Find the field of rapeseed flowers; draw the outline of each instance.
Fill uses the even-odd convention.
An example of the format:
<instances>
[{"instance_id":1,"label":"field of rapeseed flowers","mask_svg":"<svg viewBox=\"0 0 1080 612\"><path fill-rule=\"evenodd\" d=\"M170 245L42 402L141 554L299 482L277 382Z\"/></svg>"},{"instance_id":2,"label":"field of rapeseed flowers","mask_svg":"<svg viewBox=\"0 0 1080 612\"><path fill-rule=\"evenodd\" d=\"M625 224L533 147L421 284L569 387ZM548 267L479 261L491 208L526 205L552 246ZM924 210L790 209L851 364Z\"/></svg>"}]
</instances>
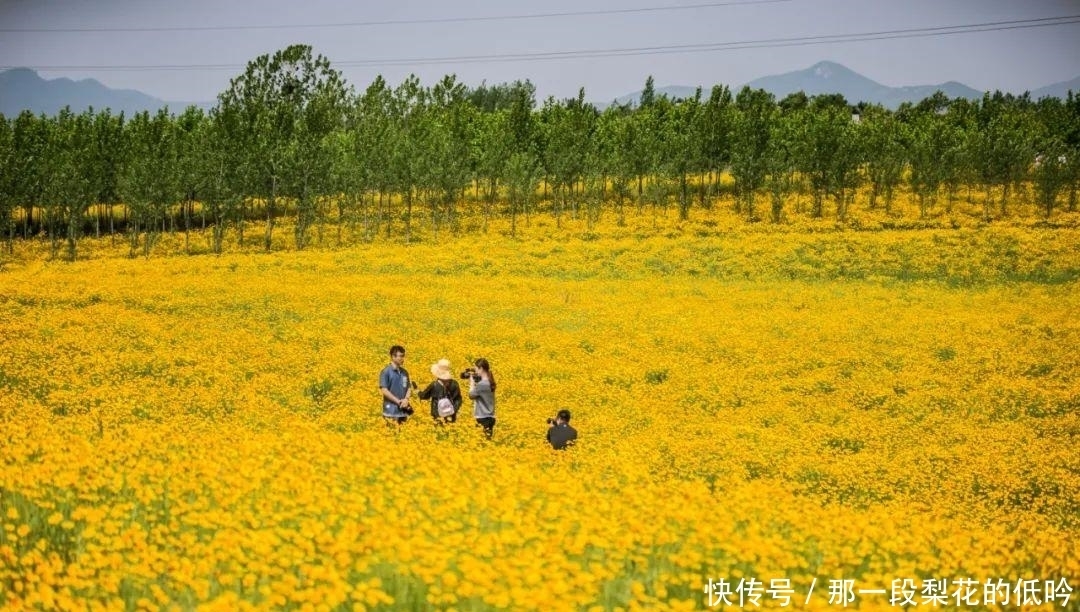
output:
<instances>
[{"instance_id":1,"label":"field of rapeseed flowers","mask_svg":"<svg viewBox=\"0 0 1080 612\"><path fill-rule=\"evenodd\" d=\"M52 263L27 243L0 273L0 609L590 610L679 609L1077 609L1080 604L1080 290L1080 231L1073 227L1003 226L865 231L729 225L718 213L679 223L672 214L643 212L623 222L536 218L513 239L498 219L486 232L370 243L332 250L125 259L107 238L86 245L90 260ZM408 370L422 384L436 359L488 358L499 381L496 434L488 442L468 419L439 430L422 417L392 430L381 420L377 376L391 344L406 345ZM576 448L555 453L544 442L545 418L566 407L582 435Z\"/></svg>"}]
</instances>

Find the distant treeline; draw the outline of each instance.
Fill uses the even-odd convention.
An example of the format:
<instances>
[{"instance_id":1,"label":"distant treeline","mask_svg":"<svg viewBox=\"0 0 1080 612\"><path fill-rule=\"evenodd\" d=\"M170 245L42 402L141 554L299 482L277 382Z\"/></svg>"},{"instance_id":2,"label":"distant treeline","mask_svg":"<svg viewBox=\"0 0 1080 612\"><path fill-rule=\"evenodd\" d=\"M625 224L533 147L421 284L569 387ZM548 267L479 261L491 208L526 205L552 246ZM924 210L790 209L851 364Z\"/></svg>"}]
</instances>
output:
<instances>
[{"instance_id":1,"label":"distant treeline","mask_svg":"<svg viewBox=\"0 0 1080 612\"><path fill-rule=\"evenodd\" d=\"M296 247L305 248L312 225L328 220L398 231L408 238L417 214L426 213L435 230L452 224L465 190L473 188L485 215L508 215L512 222L537 204L539 185L553 214L646 202L674 202L685 218L695 204L708 207L717 197L722 172L734 177L735 206L748 219L782 220L785 202L796 189L811 194L811 214L844 220L858 188L869 195L868 207L889 208L899 187L910 188L925 215L939 198L953 198L965 186L985 194L984 216L1005 215L1014 186L1031 181L1040 207L1048 218L1062 199L1074 211L1080 179L1080 98L1071 92L1066 100L993 93L976 102L939 95L891 111L877 105L850 106L843 96L792 94L779 101L763 90L731 91L723 85L679 101L656 94L650 77L637 104L598 108L584 101L584 89L575 99L535 101L535 87L528 81L468 88L449 75L427 88L413 75L394 88L378 77L361 94L354 91L323 56L313 56L310 47L298 45L252 60L208 113L193 106L176 116L166 110L127 117L106 111L0 118L0 226L8 242L46 232L57 256L66 241L68 257L75 259L79 237L88 230L127 233L133 250L149 247L157 231L192 227L195 213L213 229L213 249L218 252L227 227L256 215L265 219L265 245L269 250L276 218L293 215Z\"/></svg>"}]
</instances>

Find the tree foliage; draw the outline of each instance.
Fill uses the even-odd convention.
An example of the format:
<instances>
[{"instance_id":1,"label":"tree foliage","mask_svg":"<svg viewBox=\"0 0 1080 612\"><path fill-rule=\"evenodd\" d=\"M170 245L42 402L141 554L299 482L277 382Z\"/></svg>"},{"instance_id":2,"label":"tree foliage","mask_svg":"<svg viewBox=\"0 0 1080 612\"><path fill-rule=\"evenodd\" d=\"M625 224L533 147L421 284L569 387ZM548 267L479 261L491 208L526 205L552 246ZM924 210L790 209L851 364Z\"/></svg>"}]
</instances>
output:
<instances>
[{"instance_id":1,"label":"tree foliage","mask_svg":"<svg viewBox=\"0 0 1080 612\"><path fill-rule=\"evenodd\" d=\"M245 153L241 163L249 194L264 196L267 222L264 244L268 251L271 247L278 197L288 197L296 202L295 237L297 248L304 248L308 240L308 231L318 215L316 198L328 185L331 165L329 136L343 125L348 93L346 85L339 72L332 68L328 59L321 55L314 55L309 45L292 45L271 55L263 55L250 62L244 74L232 80L229 89L219 96L219 105L225 113L236 113L238 132L233 143Z\"/></svg>"},{"instance_id":2,"label":"tree foliage","mask_svg":"<svg viewBox=\"0 0 1080 612\"><path fill-rule=\"evenodd\" d=\"M853 109L842 96L792 93L778 102L764 90L743 89L735 95L723 84L681 100L659 94L650 75L636 104L612 104L601 111L585 100L584 90L568 99L548 98L537 108L535 87L528 80L470 88L451 74L427 87L413 74L394 87L379 76L357 96L325 57L302 44L253 59L207 113L192 107L175 116L165 109L128 118L105 111L0 118L0 230L10 245L16 236L46 235L55 257L66 240L66 257L76 258L79 237L87 231L127 232L133 255L139 247L147 254L160 231L211 226L211 251L220 252L227 228L243 243L246 221L264 217L263 247L272 249L276 219L292 214L296 249L324 239L324 225L336 223L338 244L346 228L355 239L370 239L380 232L410 241L416 210L428 210L433 233L458 230L457 204L470 196L480 200L484 227L494 214L530 217L539 205L550 208L559 224L563 215L584 213L590 225L610 202L622 221L627 203L677 204L680 218L689 218L695 204L707 209L733 192L735 209L750 221L759 219L757 198L767 193L770 221L783 222L791 196L802 213L801 195L809 190L812 216L845 219L864 183L867 207L890 213L895 193L906 185L917 195L923 216L936 215L943 195L947 213L963 190L987 193L983 211L986 221L1007 216L1018 190L1034 185L1034 197L1048 219L1061 207L1075 212L1080 174L1080 97L1039 100L993 92L974 102L938 94L895 111L861 103ZM733 189L720 188L725 172L734 179Z\"/></svg>"}]
</instances>

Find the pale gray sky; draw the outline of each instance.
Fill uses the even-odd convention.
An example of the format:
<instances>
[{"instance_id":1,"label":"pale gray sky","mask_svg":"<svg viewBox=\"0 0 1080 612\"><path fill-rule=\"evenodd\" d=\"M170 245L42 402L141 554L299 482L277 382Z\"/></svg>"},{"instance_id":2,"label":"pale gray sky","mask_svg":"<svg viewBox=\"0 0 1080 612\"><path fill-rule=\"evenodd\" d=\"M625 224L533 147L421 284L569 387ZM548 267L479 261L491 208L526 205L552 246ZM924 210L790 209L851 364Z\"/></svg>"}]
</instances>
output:
<instances>
[{"instance_id":1,"label":"pale gray sky","mask_svg":"<svg viewBox=\"0 0 1080 612\"><path fill-rule=\"evenodd\" d=\"M447 73L470 85L531 79L539 96L571 97L583 86L588 100L604 102L638 89L651 73L658 86L726 84L734 88L758 77L806 68L821 60L835 61L887 86L938 84L953 79L980 90L1022 92L1080 76L1080 22L1044 27L1017 27L1020 20L1080 15L1080 0L728 0L548 0L544 2L399 0L395 2L353 2L342 0L271 0L262 2L122 0L0 0L0 67L28 66L47 77L94 78L110 87L136 89L168 101L212 101L253 57L296 43L309 44L333 63L359 92L380 73L393 87L413 72L428 86ZM1011 29L889 39L877 34L865 41L787 46L759 43L781 39L890 32L993 23ZM508 60L503 56L649 47L662 51L619 57ZM671 53L678 44L757 43L757 48ZM405 60L481 56L483 61L422 62Z\"/></svg>"}]
</instances>

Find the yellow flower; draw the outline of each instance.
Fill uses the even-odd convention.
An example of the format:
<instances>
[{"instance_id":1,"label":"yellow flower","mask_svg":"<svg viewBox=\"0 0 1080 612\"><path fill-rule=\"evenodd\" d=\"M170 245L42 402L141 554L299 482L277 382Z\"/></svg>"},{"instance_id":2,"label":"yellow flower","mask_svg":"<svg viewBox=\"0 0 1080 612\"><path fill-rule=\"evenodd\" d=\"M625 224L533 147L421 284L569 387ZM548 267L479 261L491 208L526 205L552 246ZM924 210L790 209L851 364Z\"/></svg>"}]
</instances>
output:
<instances>
[{"instance_id":1,"label":"yellow flower","mask_svg":"<svg viewBox=\"0 0 1080 612\"><path fill-rule=\"evenodd\" d=\"M686 609L709 598L708 584L757 580L765 589L786 580L795 601L833 577L877 589L900 577L1075 577L1079 467L1073 444L1079 296L1072 271L1080 268L1080 235L1075 220L1045 231L1019 218L983 228L838 231L833 223L800 218L789 225L744 224L728 202L682 220L672 211L627 208L625 219L535 215L510 238L508 226L493 218L487 233L439 234L419 226L408 247L382 238L350 246L264 255L239 248L219 256L129 258L103 238L86 261L56 266L24 242L0 275L6 293L0 301L0 431L7 541L0 545L0 575L28 608L51 596L56 607L218 609L430 607L540 609ZM400 427L382 422L376 379L390 344L407 344L406 369L425 385L428 365L446 356L459 365L484 355L498 380L497 424L491 441L474 424L468 399L457 423L436 428L421 414ZM545 419L566 406L580 434L577 447L557 453L547 444ZM865 210L863 229L899 220ZM458 223L480 223L479 211L463 205ZM181 244L164 235L162 251Z\"/></svg>"}]
</instances>

